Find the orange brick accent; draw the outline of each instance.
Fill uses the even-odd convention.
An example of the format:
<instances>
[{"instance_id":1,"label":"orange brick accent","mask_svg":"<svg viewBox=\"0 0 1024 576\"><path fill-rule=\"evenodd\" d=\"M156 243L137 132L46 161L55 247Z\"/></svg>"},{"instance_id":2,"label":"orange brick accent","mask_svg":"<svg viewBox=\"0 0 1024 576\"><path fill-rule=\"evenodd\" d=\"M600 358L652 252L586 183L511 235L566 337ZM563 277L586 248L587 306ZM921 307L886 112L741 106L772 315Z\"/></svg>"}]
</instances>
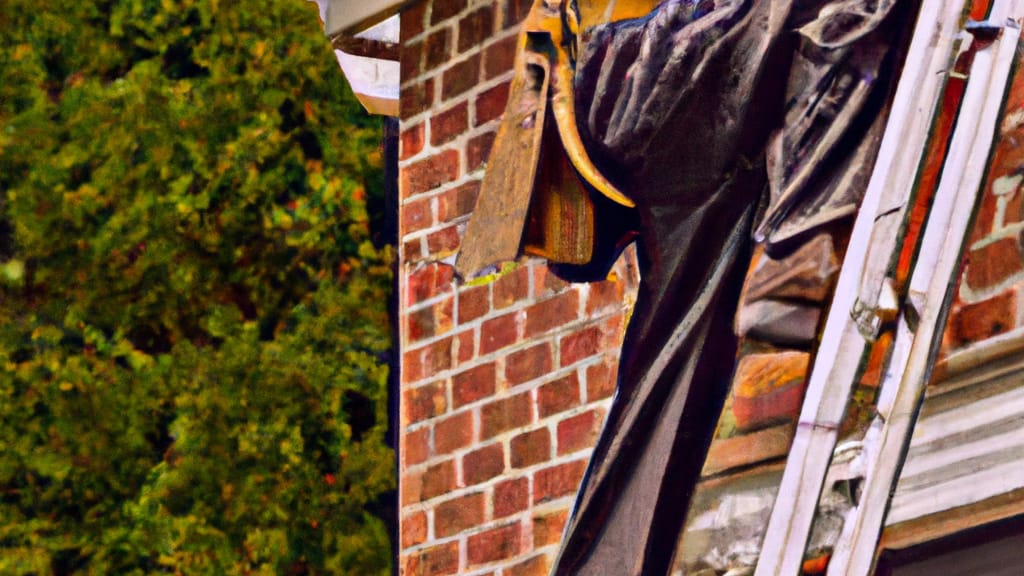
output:
<instances>
[{"instance_id":1,"label":"orange brick accent","mask_svg":"<svg viewBox=\"0 0 1024 576\"><path fill-rule=\"evenodd\" d=\"M403 574L545 574L553 561L561 532L613 390L619 344L629 302L636 286L635 266L625 261L617 265L613 279L589 285L571 285L550 274L543 260L523 259L487 280L463 283L454 277L452 263L479 193L483 171L507 100L518 26L532 3L525 0L425 0L409 6L401 15L403 52L400 154L400 323L401 328L400 567Z\"/></svg>"}]
</instances>

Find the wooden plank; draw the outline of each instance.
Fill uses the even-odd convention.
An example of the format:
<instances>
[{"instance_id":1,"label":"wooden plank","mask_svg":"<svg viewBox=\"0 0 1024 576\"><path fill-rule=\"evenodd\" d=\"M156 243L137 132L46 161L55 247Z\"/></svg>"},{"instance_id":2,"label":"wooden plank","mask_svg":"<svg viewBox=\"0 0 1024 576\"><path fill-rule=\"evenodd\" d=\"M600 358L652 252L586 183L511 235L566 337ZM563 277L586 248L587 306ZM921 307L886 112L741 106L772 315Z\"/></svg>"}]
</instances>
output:
<instances>
[{"instance_id":1,"label":"wooden plank","mask_svg":"<svg viewBox=\"0 0 1024 576\"><path fill-rule=\"evenodd\" d=\"M866 344L863 327L876 325L873 319L892 255L897 248L897 230L905 215L933 115L950 63L950 55L963 4L959 1L925 0L922 4L877 161L854 228L809 381L799 425L769 524L756 571L757 576L790 576L798 574L830 459Z\"/></svg>"},{"instance_id":2,"label":"wooden plank","mask_svg":"<svg viewBox=\"0 0 1024 576\"><path fill-rule=\"evenodd\" d=\"M357 56L399 62L401 50L400 44L357 36L351 36L344 34L338 34L330 38L333 48Z\"/></svg>"},{"instance_id":3,"label":"wooden plank","mask_svg":"<svg viewBox=\"0 0 1024 576\"><path fill-rule=\"evenodd\" d=\"M872 426L864 442L866 468L864 490L860 503L847 517L843 530L829 566L829 575L857 576L870 574L875 556L874 552L895 483L908 447L931 366L936 343L941 337L948 305L949 286L958 265L964 240L983 177L1019 35L1017 24L1007 21L999 38L991 45L977 51L944 171L927 221L921 248L910 284L908 299L911 314L904 314L899 321L891 359L883 380L878 405L879 418ZM993 21L1001 25L1008 14L1017 14L1017 0L1000 0L993 7Z\"/></svg>"},{"instance_id":4,"label":"wooden plank","mask_svg":"<svg viewBox=\"0 0 1024 576\"><path fill-rule=\"evenodd\" d=\"M462 247L456 262L456 272L462 277L468 279L479 273L486 267L518 258L525 228L528 209L535 182L543 130L546 120L550 72L548 60L524 50L526 38L521 35L515 73L510 88L509 102L497 134L476 206L469 222Z\"/></svg>"}]
</instances>

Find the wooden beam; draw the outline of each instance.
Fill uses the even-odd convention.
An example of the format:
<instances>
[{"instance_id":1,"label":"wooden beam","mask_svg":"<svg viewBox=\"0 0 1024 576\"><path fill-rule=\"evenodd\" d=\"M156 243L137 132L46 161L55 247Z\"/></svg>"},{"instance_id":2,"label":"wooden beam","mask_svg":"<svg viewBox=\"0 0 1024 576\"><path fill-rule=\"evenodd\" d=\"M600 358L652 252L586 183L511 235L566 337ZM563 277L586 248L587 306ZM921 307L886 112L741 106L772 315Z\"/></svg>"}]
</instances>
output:
<instances>
[{"instance_id":1,"label":"wooden beam","mask_svg":"<svg viewBox=\"0 0 1024 576\"><path fill-rule=\"evenodd\" d=\"M336 34L330 38L333 48L357 56L382 60L399 61L401 50L399 44L378 40L343 34Z\"/></svg>"}]
</instances>

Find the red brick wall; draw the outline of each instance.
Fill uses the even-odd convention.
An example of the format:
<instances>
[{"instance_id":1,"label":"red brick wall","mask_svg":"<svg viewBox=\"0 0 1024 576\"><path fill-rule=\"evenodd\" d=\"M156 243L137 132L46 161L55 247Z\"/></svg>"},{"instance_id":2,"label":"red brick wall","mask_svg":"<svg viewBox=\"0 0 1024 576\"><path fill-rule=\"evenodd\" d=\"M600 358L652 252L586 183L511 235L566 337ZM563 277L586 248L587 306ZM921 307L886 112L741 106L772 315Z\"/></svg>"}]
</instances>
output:
<instances>
[{"instance_id":1,"label":"red brick wall","mask_svg":"<svg viewBox=\"0 0 1024 576\"><path fill-rule=\"evenodd\" d=\"M587 285L567 285L549 273L542 261L524 259L495 276L463 285L454 281L452 264L477 194L487 158L507 96L518 23L530 8L530 0L421 0L402 12L402 56L400 215L401 364L400 565L403 574L545 574L555 553L573 497L612 393L621 334L637 279L631 259L622 259L610 281ZM846 231L817 239L792 262L773 263L761 257L752 268L746 308L737 323L744 335L736 380L704 470L716 492L782 469L802 399L815 325L828 298ZM965 255L966 262L945 341L947 352L1024 326L1018 303L1024 283L1024 219L1019 182L1003 180L999 191L988 184ZM816 261L801 283L797 306L790 286L757 296L758 276ZM873 356L859 393L870 399L887 348L882 344ZM988 179L1012 178L1022 154L1008 149L994 159L1006 168ZM847 424L851 431L864 425L871 412L856 402ZM1004 122L1004 143L1024 139L1022 126ZM1007 106L1024 118L1024 84ZM795 332L773 342L779 324ZM715 503L701 497L698 493L696 513ZM700 563L700 550L685 561Z\"/></svg>"},{"instance_id":2,"label":"red brick wall","mask_svg":"<svg viewBox=\"0 0 1024 576\"><path fill-rule=\"evenodd\" d=\"M1021 305L1021 293L1024 288L1024 208L1022 201L1020 167L1024 160L1024 148L1019 144L1024 134L1024 75L1019 67L1015 72L983 189L973 227L967 239L957 296L946 332L945 343L948 352L1024 326L1024 309Z\"/></svg>"},{"instance_id":3,"label":"red brick wall","mask_svg":"<svg viewBox=\"0 0 1024 576\"><path fill-rule=\"evenodd\" d=\"M606 282L571 286L551 275L541 261L523 260L493 277L460 286L453 278L452 262L475 201L483 169L507 96L518 22L530 7L527 0L428 0L413 4L401 15L403 48L401 105L400 216L401 364L400 563L403 574L546 574L613 389L616 360L626 313L636 280L634 269L625 259L616 266L616 276Z\"/></svg>"}]
</instances>

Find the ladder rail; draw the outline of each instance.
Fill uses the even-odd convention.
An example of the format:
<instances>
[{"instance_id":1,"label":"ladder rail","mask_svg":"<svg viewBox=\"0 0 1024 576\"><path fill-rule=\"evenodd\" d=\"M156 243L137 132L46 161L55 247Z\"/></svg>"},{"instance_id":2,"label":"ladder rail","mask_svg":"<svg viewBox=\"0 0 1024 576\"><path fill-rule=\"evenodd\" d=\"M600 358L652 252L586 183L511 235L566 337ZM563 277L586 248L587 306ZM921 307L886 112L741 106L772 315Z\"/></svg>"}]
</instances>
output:
<instances>
[{"instance_id":1,"label":"ladder rail","mask_svg":"<svg viewBox=\"0 0 1024 576\"><path fill-rule=\"evenodd\" d=\"M898 247L898 230L906 215L933 118L950 65L950 56L963 6L963 0L923 0L906 61L921 64L904 67L874 170L853 230L809 381L795 437L761 550L755 576L790 576L798 574L837 437L867 341L873 334L864 334L878 320L871 315L876 311L891 259Z\"/></svg>"},{"instance_id":2,"label":"ladder rail","mask_svg":"<svg viewBox=\"0 0 1024 576\"><path fill-rule=\"evenodd\" d=\"M960 262L963 245L982 183L1020 33L1018 25L1009 20L996 41L976 52L963 102L935 198L927 220L920 252L910 282L907 303L919 320L911 323L905 314L899 320L890 362L883 378L878 405L879 416L864 442L866 471L862 499L848 515L828 569L829 576L867 576L873 567L876 548L890 501L916 422L937 344L942 335L948 309L949 287ZM998 26L1009 15L1020 15L1021 0L996 0L991 21Z\"/></svg>"}]
</instances>

